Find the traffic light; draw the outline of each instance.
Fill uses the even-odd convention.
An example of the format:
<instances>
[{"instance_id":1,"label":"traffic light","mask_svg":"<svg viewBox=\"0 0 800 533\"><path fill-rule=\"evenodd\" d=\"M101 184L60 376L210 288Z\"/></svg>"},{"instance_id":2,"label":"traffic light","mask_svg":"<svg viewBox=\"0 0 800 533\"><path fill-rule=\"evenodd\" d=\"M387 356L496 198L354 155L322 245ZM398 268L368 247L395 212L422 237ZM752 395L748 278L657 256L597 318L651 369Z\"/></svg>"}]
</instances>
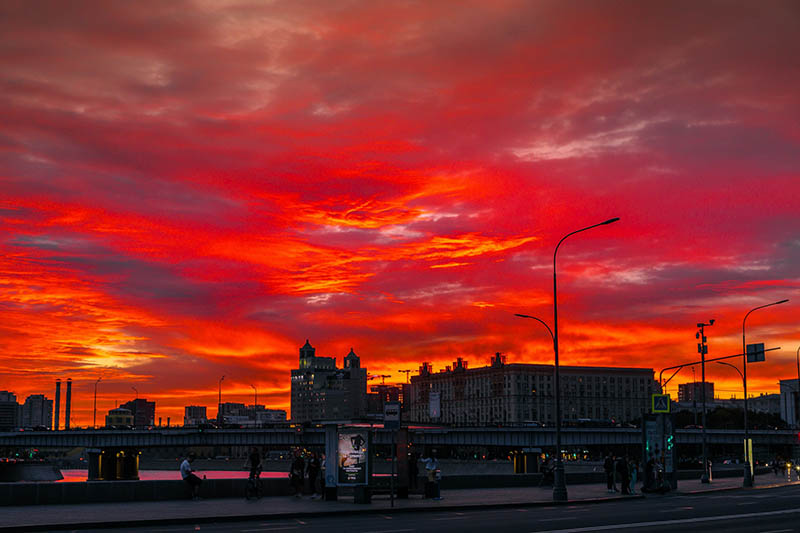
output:
<instances>
[{"instance_id":1,"label":"traffic light","mask_svg":"<svg viewBox=\"0 0 800 533\"><path fill-rule=\"evenodd\" d=\"M668 435L666 441L666 446L667 450L669 450L673 449L674 445L674 435Z\"/></svg>"}]
</instances>

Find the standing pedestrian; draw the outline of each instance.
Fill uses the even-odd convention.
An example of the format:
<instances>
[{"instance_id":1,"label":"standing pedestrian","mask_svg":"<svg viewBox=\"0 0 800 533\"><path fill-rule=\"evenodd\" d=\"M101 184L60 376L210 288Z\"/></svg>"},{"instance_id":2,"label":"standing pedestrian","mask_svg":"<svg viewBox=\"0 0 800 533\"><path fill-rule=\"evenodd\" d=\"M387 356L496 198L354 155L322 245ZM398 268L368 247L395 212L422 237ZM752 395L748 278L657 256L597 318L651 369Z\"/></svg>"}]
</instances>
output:
<instances>
[{"instance_id":1,"label":"standing pedestrian","mask_svg":"<svg viewBox=\"0 0 800 533\"><path fill-rule=\"evenodd\" d=\"M655 489L655 459L653 455L650 455L646 463L645 468L645 480L643 492L646 492Z\"/></svg>"},{"instance_id":2,"label":"standing pedestrian","mask_svg":"<svg viewBox=\"0 0 800 533\"><path fill-rule=\"evenodd\" d=\"M441 500L440 489L440 485L441 473L439 463L436 457L436 450L433 450L429 457L420 459L425 463L425 468L427 476L425 495L426 497L430 497L435 500Z\"/></svg>"},{"instance_id":3,"label":"standing pedestrian","mask_svg":"<svg viewBox=\"0 0 800 533\"><path fill-rule=\"evenodd\" d=\"M299 498L302 497L304 482L305 462L300 449L295 449L294 454L294 459L290 468L290 477L291 485L294 489L295 493L295 497Z\"/></svg>"},{"instance_id":4,"label":"standing pedestrian","mask_svg":"<svg viewBox=\"0 0 800 533\"><path fill-rule=\"evenodd\" d=\"M312 452L311 457L308 462L307 471L308 478L311 492L312 492L311 498L315 499L319 497L319 495L316 489L317 478L321 467L319 458L316 452Z\"/></svg>"},{"instance_id":5,"label":"standing pedestrian","mask_svg":"<svg viewBox=\"0 0 800 533\"><path fill-rule=\"evenodd\" d=\"M604 470L606 475L607 485L607 492L610 493L617 492L614 483L614 461L611 455L612 454L608 454L604 461Z\"/></svg>"},{"instance_id":6,"label":"standing pedestrian","mask_svg":"<svg viewBox=\"0 0 800 533\"><path fill-rule=\"evenodd\" d=\"M627 458L626 456L621 456L617 458L615 467L618 479L620 483L621 494L625 495L629 494L629 474Z\"/></svg>"},{"instance_id":7,"label":"standing pedestrian","mask_svg":"<svg viewBox=\"0 0 800 533\"><path fill-rule=\"evenodd\" d=\"M636 486L638 478L638 469L639 467L638 463L635 459L631 459L629 463L630 479L630 494L636 495Z\"/></svg>"},{"instance_id":8,"label":"standing pedestrian","mask_svg":"<svg viewBox=\"0 0 800 533\"><path fill-rule=\"evenodd\" d=\"M408 464L409 488L416 491L418 484L419 471L418 462L418 455L414 453L409 454Z\"/></svg>"}]
</instances>

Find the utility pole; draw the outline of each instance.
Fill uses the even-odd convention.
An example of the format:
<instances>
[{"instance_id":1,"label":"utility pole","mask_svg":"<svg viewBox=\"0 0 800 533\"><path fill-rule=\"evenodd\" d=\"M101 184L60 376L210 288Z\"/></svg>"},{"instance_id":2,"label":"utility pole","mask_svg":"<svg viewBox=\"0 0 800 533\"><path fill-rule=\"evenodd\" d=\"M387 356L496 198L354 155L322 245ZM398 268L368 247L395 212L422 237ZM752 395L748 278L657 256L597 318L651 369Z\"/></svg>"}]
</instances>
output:
<instances>
[{"instance_id":1,"label":"utility pole","mask_svg":"<svg viewBox=\"0 0 800 533\"><path fill-rule=\"evenodd\" d=\"M704 333L704 327L714 325L714 319L710 319L708 323L696 323L699 330L696 334L696 338L701 341L698 344L698 351L701 356L702 417L702 443L703 473L701 479L701 483L710 483L710 478L708 468L707 441L706 432L706 389L705 366L705 357L708 352L707 339Z\"/></svg>"}]
</instances>

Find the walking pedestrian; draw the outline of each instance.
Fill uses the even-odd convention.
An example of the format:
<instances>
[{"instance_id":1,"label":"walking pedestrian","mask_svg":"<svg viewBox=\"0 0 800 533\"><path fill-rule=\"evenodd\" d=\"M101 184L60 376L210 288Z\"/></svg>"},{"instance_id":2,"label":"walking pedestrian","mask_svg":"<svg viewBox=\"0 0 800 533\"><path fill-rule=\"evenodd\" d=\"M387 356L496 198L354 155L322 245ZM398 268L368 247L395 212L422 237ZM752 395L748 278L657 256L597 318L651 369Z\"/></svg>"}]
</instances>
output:
<instances>
[{"instance_id":1,"label":"walking pedestrian","mask_svg":"<svg viewBox=\"0 0 800 533\"><path fill-rule=\"evenodd\" d=\"M614 461L612 456L609 453L604 460L604 470L606 475L607 485L607 492L610 493L616 492L616 488L614 484Z\"/></svg>"},{"instance_id":2,"label":"walking pedestrian","mask_svg":"<svg viewBox=\"0 0 800 533\"><path fill-rule=\"evenodd\" d=\"M311 499L318 499L319 495L316 489L317 478L321 467L319 458L316 452L312 452L311 457L308 462L307 472L311 493L312 491Z\"/></svg>"},{"instance_id":3,"label":"walking pedestrian","mask_svg":"<svg viewBox=\"0 0 800 533\"><path fill-rule=\"evenodd\" d=\"M294 454L294 459L291 465L290 472L290 477L291 485L294 489L294 495L298 498L302 497L304 482L305 462L300 449L295 449Z\"/></svg>"}]
</instances>

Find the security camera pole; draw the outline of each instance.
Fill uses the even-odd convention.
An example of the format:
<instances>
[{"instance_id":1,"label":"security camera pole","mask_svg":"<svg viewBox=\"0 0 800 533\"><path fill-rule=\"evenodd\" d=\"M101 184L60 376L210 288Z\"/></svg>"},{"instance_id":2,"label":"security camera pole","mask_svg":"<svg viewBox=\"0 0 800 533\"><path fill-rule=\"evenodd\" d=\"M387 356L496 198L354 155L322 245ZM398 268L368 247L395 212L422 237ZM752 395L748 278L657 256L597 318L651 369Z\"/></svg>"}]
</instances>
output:
<instances>
[{"instance_id":1,"label":"security camera pole","mask_svg":"<svg viewBox=\"0 0 800 533\"><path fill-rule=\"evenodd\" d=\"M698 351L701 356L701 372L702 404L702 449L703 471L701 479L701 483L709 483L710 479L708 467L706 428L706 389L705 366L705 357L709 350L706 345L707 339L704 333L704 327L714 325L714 319L710 319L708 323L696 323L699 330L696 334L696 338L701 341L698 344ZM695 387L694 394L697 392Z\"/></svg>"}]
</instances>

